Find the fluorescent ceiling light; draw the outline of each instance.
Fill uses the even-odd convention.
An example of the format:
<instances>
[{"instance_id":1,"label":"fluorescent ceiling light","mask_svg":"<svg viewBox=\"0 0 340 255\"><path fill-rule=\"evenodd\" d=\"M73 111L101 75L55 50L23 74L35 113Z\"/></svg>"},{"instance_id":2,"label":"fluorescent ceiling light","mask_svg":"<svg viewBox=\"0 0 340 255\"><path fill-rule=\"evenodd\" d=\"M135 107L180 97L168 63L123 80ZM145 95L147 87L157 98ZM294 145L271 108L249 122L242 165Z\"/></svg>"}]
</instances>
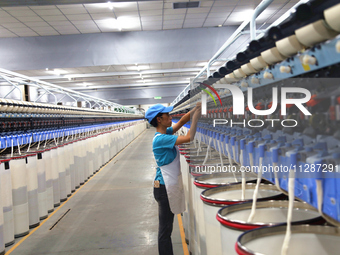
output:
<instances>
[{"instance_id":1,"label":"fluorescent ceiling light","mask_svg":"<svg viewBox=\"0 0 340 255\"><path fill-rule=\"evenodd\" d=\"M251 17L254 11L255 10L250 9L248 10L238 12L236 11L231 13L230 18L229 16L228 21L239 23L244 21L246 17ZM272 9L267 9L263 11L256 19L257 22L265 21L267 19L276 11Z\"/></svg>"},{"instance_id":2,"label":"fluorescent ceiling light","mask_svg":"<svg viewBox=\"0 0 340 255\"><path fill-rule=\"evenodd\" d=\"M220 66L224 64L220 62L219 62L215 62L211 65L214 66ZM225 63L225 62L224 61L224 63Z\"/></svg>"},{"instance_id":3,"label":"fluorescent ceiling light","mask_svg":"<svg viewBox=\"0 0 340 255\"><path fill-rule=\"evenodd\" d=\"M109 8L109 9L113 10L113 4L110 2L108 2L107 5Z\"/></svg>"},{"instance_id":4,"label":"fluorescent ceiling light","mask_svg":"<svg viewBox=\"0 0 340 255\"><path fill-rule=\"evenodd\" d=\"M267 10L269 9L265 10L255 19L258 21L265 21L268 17L269 19L269 16L273 14L276 10Z\"/></svg>"},{"instance_id":5,"label":"fluorescent ceiling light","mask_svg":"<svg viewBox=\"0 0 340 255\"><path fill-rule=\"evenodd\" d=\"M145 70L149 69L149 65L138 65L138 66L141 70Z\"/></svg>"},{"instance_id":6,"label":"fluorescent ceiling light","mask_svg":"<svg viewBox=\"0 0 340 255\"><path fill-rule=\"evenodd\" d=\"M118 21L118 20L114 18L111 18L103 20L99 23L104 26L111 29L117 29L121 31L122 29L121 25Z\"/></svg>"},{"instance_id":7,"label":"fluorescent ceiling light","mask_svg":"<svg viewBox=\"0 0 340 255\"><path fill-rule=\"evenodd\" d=\"M86 86L84 87L91 85L93 85L93 83L83 82L81 83L77 83L74 85L82 86Z\"/></svg>"},{"instance_id":8,"label":"fluorescent ceiling light","mask_svg":"<svg viewBox=\"0 0 340 255\"><path fill-rule=\"evenodd\" d=\"M120 9L120 11L123 11L124 8L130 8L136 6L137 6L136 2L115 2L110 4L112 5L114 9Z\"/></svg>"},{"instance_id":9,"label":"fluorescent ceiling light","mask_svg":"<svg viewBox=\"0 0 340 255\"><path fill-rule=\"evenodd\" d=\"M195 65L197 66L202 66L202 67L206 66L208 62L200 62Z\"/></svg>"},{"instance_id":10,"label":"fluorescent ceiling light","mask_svg":"<svg viewBox=\"0 0 340 255\"><path fill-rule=\"evenodd\" d=\"M46 71L52 74L58 75L58 76L62 74L67 74L68 72L64 70L56 69L54 69Z\"/></svg>"},{"instance_id":11,"label":"fluorescent ceiling light","mask_svg":"<svg viewBox=\"0 0 340 255\"><path fill-rule=\"evenodd\" d=\"M138 17L123 16L119 16L117 19L119 23L122 27L124 29L130 29L139 28L141 27L140 20Z\"/></svg>"},{"instance_id":12,"label":"fluorescent ceiling light","mask_svg":"<svg viewBox=\"0 0 340 255\"><path fill-rule=\"evenodd\" d=\"M148 70L149 68L149 66L147 65L133 65L131 66L127 66L127 70L135 71L139 71Z\"/></svg>"},{"instance_id":13,"label":"fluorescent ceiling light","mask_svg":"<svg viewBox=\"0 0 340 255\"><path fill-rule=\"evenodd\" d=\"M65 75L64 77L69 79L67 80L71 80L76 77L73 77L78 75L76 74L72 74L74 75Z\"/></svg>"},{"instance_id":14,"label":"fluorescent ceiling light","mask_svg":"<svg viewBox=\"0 0 340 255\"><path fill-rule=\"evenodd\" d=\"M107 9L111 9L111 5L113 9L113 6L111 2L106 2L108 3L95 3L85 4L87 9L88 8L89 8L93 10L93 9L97 9L96 13L108 12Z\"/></svg>"},{"instance_id":15,"label":"fluorescent ceiling light","mask_svg":"<svg viewBox=\"0 0 340 255\"><path fill-rule=\"evenodd\" d=\"M247 10L239 12L231 12L233 13L229 16L228 21L239 22L243 22L246 18L251 17L252 13L253 15L254 10L250 9L248 10Z\"/></svg>"}]
</instances>

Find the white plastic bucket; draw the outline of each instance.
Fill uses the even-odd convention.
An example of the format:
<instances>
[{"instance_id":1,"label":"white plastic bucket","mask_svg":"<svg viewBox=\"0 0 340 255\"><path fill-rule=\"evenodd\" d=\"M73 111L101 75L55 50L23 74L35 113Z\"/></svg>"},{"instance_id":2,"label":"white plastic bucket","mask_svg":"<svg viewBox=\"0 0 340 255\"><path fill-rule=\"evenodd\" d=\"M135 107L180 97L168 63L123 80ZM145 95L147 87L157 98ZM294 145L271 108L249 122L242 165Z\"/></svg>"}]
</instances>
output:
<instances>
[{"instance_id":1,"label":"white plastic bucket","mask_svg":"<svg viewBox=\"0 0 340 255\"><path fill-rule=\"evenodd\" d=\"M189 226L188 230L189 234L189 249L192 254L200 254L200 247L198 237L198 229L196 225L195 216L196 218L196 213L195 209L196 207L195 202L195 198L194 181L196 177L202 176L202 174L195 172L195 168L190 165L189 166L188 168L189 170L188 191L189 195L188 208L189 206L189 215L188 213L189 219Z\"/></svg>"},{"instance_id":2,"label":"white plastic bucket","mask_svg":"<svg viewBox=\"0 0 340 255\"><path fill-rule=\"evenodd\" d=\"M38 189L38 198L39 212L39 216L40 220L46 219L48 215L47 204L47 199L46 184L46 180L45 161L44 163L45 157L43 151L37 151L37 169Z\"/></svg>"},{"instance_id":3,"label":"white plastic bucket","mask_svg":"<svg viewBox=\"0 0 340 255\"><path fill-rule=\"evenodd\" d=\"M288 201L276 201L273 200L269 201L256 202L256 213L252 222L247 221L251 211L252 206L252 202L249 202L231 205L220 209L217 215L217 219L221 224L221 238L223 255L231 255L236 254L235 245L239 236L245 231L266 226L273 226L286 223L288 207ZM294 206L292 220L292 224L308 224L323 223L324 221L315 208L306 203L298 202L294 202Z\"/></svg>"},{"instance_id":4,"label":"white plastic bucket","mask_svg":"<svg viewBox=\"0 0 340 255\"><path fill-rule=\"evenodd\" d=\"M73 145L74 147L74 162L73 166L74 170L74 177L75 189L79 188L80 186L81 181L80 180L80 170L82 166L81 158L80 154L81 156L79 141L74 141Z\"/></svg>"},{"instance_id":5,"label":"white plastic bucket","mask_svg":"<svg viewBox=\"0 0 340 255\"><path fill-rule=\"evenodd\" d=\"M59 145L57 149L58 170L59 189L60 195L59 200L60 198L60 202L63 202L67 200L66 180L66 171L67 165L68 163L66 158L65 149L64 145Z\"/></svg>"},{"instance_id":6,"label":"white plastic bucket","mask_svg":"<svg viewBox=\"0 0 340 255\"><path fill-rule=\"evenodd\" d=\"M109 133L105 133L103 136L104 144L104 164L105 164L109 161L110 157L109 151L110 153L109 142Z\"/></svg>"},{"instance_id":7,"label":"white plastic bucket","mask_svg":"<svg viewBox=\"0 0 340 255\"><path fill-rule=\"evenodd\" d=\"M53 188L52 171L51 162L52 164L51 155L51 148L46 148L48 149L44 150L43 156L44 160L46 177L46 201L48 213L50 213L54 211L54 197L53 192L54 194Z\"/></svg>"},{"instance_id":8,"label":"white plastic bucket","mask_svg":"<svg viewBox=\"0 0 340 255\"><path fill-rule=\"evenodd\" d=\"M99 167L102 167L104 164L104 141L103 134L101 134L96 138L99 139L99 154L97 154L97 156L99 160Z\"/></svg>"},{"instance_id":9,"label":"white plastic bucket","mask_svg":"<svg viewBox=\"0 0 340 255\"><path fill-rule=\"evenodd\" d=\"M3 214L4 222L3 226L4 232L4 240L5 246L7 246L11 245L15 242L14 237L14 218L13 213L12 190L11 172L10 167L10 158L6 159L2 159L0 162L0 167L1 195L3 210Z\"/></svg>"},{"instance_id":10,"label":"white plastic bucket","mask_svg":"<svg viewBox=\"0 0 340 255\"><path fill-rule=\"evenodd\" d=\"M201 171L202 164L201 166L203 160L196 161L196 163L192 163L191 160L186 159L189 164L190 177L189 184L189 198L190 196L189 205L189 223L190 221L189 230L189 247L190 251L194 254L196 253L200 254L201 253L200 249L201 247L199 235L199 229L197 223L198 222L197 218L198 218L196 206L197 202L195 188L194 182L196 178L207 174L206 173ZM209 159L203 167L207 167L211 166L216 167L221 163L220 159ZM205 250L203 249L203 255Z\"/></svg>"},{"instance_id":11,"label":"white plastic bucket","mask_svg":"<svg viewBox=\"0 0 340 255\"><path fill-rule=\"evenodd\" d=\"M180 162L181 170L182 174L183 186L185 197L186 210L183 213L183 223L185 234L186 243L188 244L189 242L188 238L189 236L188 227L189 229L189 186L188 188L189 183L189 179L190 175L189 171L189 167L187 163L183 149L186 145L187 144L183 144L179 146L178 147L180 154Z\"/></svg>"},{"instance_id":12,"label":"white plastic bucket","mask_svg":"<svg viewBox=\"0 0 340 255\"><path fill-rule=\"evenodd\" d=\"M92 176L96 171L95 165L95 161L94 157L95 159L94 142L94 138L92 137L88 139L89 143L89 149L87 153L88 153L89 161L89 168L90 176Z\"/></svg>"},{"instance_id":13,"label":"white plastic bucket","mask_svg":"<svg viewBox=\"0 0 340 255\"><path fill-rule=\"evenodd\" d=\"M300 255L304 254L313 255L332 255L339 254L340 246L340 235L339 228L327 226L309 225L291 225L291 236L288 249L287 254L292 255ZM286 225L279 225L281 226L265 227L245 232L238 238L236 248L238 255L253 255L257 254L270 255L281 255L281 249L286 231Z\"/></svg>"},{"instance_id":14,"label":"white plastic bucket","mask_svg":"<svg viewBox=\"0 0 340 255\"><path fill-rule=\"evenodd\" d=\"M27 154L26 157L27 180L27 192L28 196L29 218L29 227L32 228L36 227L40 225L39 209L38 192L38 183L37 162L37 158L36 154Z\"/></svg>"},{"instance_id":15,"label":"white plastic bucket","mask_svg":"<svg viewBox=\"0 0 340 255\"><path fill-rule=\"evenodd\" d=\"M76 167L78 176L79 186L83 185L85 182L85 171L84 166L85 168L84 155L84 146L83 139L79 139L74 143L77 144L77 150Z\"/></svg>"},{"instance_id":16,"label":"white plastic bucket","mask_svg":"<svg viewBox=\"0 0 340 255\"><path fill-rule=\"evenodd\" d=\"M0 254L5 254L5 244L4 227L4 215L3 210L0 210ZM2 197L1 195L0 198L0 208L3 208ZM0 186L0 191L1 189L1 184Z\"/></svg>"},{"instance_id":17,"label":"white plastic bucket","mask_svg":"<svg viewBox=\"0 0 340 255\"><path fill-rule=\"evenodd\" d=\"M247 182L245 190L245 200L241 200L242 188L242 184L231 184L205 190L201 194L201 198L204 202L203 206L205 227L205 233L207 250L207 254L222 255L222 250L220 228L220 224L216 219L216 215L219 209L223 206L242 202L247 201L252 201L253 194L256 184L248 183ZM282 193L276 189L275 185L265 184L260 184L258 195L258 200L277 200L283 197Z\"/></svg>"},{"instance_id":18,"label":"white plastic bucket","mask_svg":"<svg viewBox=\"0 0 340 255\"><path fill-rule=\"evenodd\" d=\"M115 156L117 152L116 153L116 148L114 143L115 141L115 133L113 130L110 134L110 157L111 159Z\"/></svg>"},{"instance_id":19,"label":"white plastic bucket","mask_svg":"<svg viewBox=\"0 0 340 255\"><path fill-rule=\"evenodd\" d=\"M80 178L81 184L84 184L88 179L89 178L88 173L88 158L86 157L87 153L86 154L87 146L87 140L85 139L83 139L79 141L80 143L80 149L81 163L80 174Z\"/></svg>"},{"instance_id":20,"label":"white plastic bucket","mask_svg":"<svg viewBox=\"0 0 340 255\"><path fill-rule=\"evenodd\" d=\"M60 204L60 194L59 175L59 164L57 147L52 147L50 153L51 151L51 155L50 164L51 172L53 191L53 199L54 207L58 207Z\"/></svg>"},{"instance_id":21,"label":"white plastic bucket","mask_svg":"<svg viewBox=\"0 0 340 255\"><path fill-rule=\"evenodd\" d=\"M100 142L98 138L100 136L96 135L93 139L94 139L94 165L95 171L98 171L99 170L101 166L100 165L100 154L99 156L100 151L99 146L100 148Z\"/></svg>"},{"instance_id":22,"label":"white plastic bucket","mask_svg":"<svg viewBox=\"0 0 340 255\"><path fill-rule=\"evenodd\" d=\"M72 191L71 184L71 159L73 151L69 143L65 143L63 149L64 147L64 151L65 169L65 183L66 195L67 197L71 196Z\"/></svg>"},{"instance_id":23,"label":"white plastic bucket","mask_svg":"<svg viewBox=\"0 0 340 255\"><path fill-rule=\"evenodd\" d=\"M188 244L188 239L187 239L189 235L188 229L189 227L189 203L189 187L188 189L189 181L189 170L188 165L185 159L184 155L181 154L180 157L181 173L182 171L183 186L185 197L185 201L186 209L183 213L183 223L185 234L186 241Z\"/></svg>"},{"instance_id":24,"label":"white plastic bucket","mask_svg":"<svg viewBox=\"0 0 340 255\"><path fill-rule=\"evenodd\" d=\"M195 178L194 184L194 193L195 215L195 221L198 232L199 243L200 247L201 255L206 255L207 251L205 231L205 227L203 206L203 202L200 198L200 194L201 194L203 190L216 187L233 183L238 183L242 181L242 177L240 173L232 173L226 172L228 173L222 173L208 174L200 176ZM252 174L246 174L246 182L256 182L256 177Z\"/></svg>"},{"instance_id":25,"label":"white plastic bucket","mask_svg":"<svg viewBox=\"0 0 340 255\"><path fill-rule=\"evenodd\" d=\"M29 210L28 205L27 182L26 157L21 156L16 157L12 157L10 164L11 171L12 191L13 206L14 224L14 234L16 238L21 237L27 235L29 232Z\"/></svg>"},{"instance_id":26,"label":"white plastic bucket","mask_svg":"<svg viewBox=\"0 0 340 255\"><path fill-rule=\"evenodd\" d=\"M87 168L87 174L88 178L92 177L94 172L93 158L92 149L92 139L91 137L86 139L86 149L85 154L86 152Z\"/></svg>"},{"instance_id":27,"label":"white plastic bucket","mask_svg":"<svg viewBox=\"0 0 340 255\"><path fill-rule=\"evenodd\" d=\"M71 192L74 192L76 188L75 179L75 146L73 141L72 141L68 143L68 145L70 148L69 153L70 167L70 178Z\"/></svg>"}]
</instances>

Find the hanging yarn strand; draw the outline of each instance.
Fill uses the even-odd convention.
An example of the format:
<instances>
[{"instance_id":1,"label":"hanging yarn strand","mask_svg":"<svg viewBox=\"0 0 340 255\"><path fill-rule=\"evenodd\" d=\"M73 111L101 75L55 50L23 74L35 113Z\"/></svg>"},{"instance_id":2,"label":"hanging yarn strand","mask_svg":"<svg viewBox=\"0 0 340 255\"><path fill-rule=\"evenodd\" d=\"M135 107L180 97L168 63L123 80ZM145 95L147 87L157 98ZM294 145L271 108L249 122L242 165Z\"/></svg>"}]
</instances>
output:
<instances>
[{"instance_id":1,"label":"hanging yarn strand","mask_svg":"<svg viewBox=\"0 0 340 255\"><path fill-rule=\"evenodd\" d=\"M198 153L202 151L201 146L201 140L202 138L201 133L198 133L199 135L198 143L197 156L200 154Z\"/></svg>"},{"instance_id":2,"label":"hanging yarn strand","mask_svg":"<svg viewBox=\"0 0 340 255\"><path fill-rule=\"evenodd\" d=\"M251 212L247 221L249 222L253 221L254 217L255 217L256 210L256 206L258 194L259 188L261 182L262 176L262 169L263 159L264 158L260 157L259 162L259 167L257 181L255 189L253 195L252 207Z\"/></svg>"},{"instance_id":3,"label":"hanging yarn strand","mask_svg":"<svg viewBox=\"0 0 340 255\"><path fill-rule=\"evenodd\" d=\"M7 142L6 140L6 145L4 149L1 151L0 150L0 154L7 149ZM1 147L1 138L0 140L0 149Z\"/></svg>"},{"instance_id":4,"label":"hanging yarn strand","mask_svg":"<svg viewBox=\"0 0 340 255\"><path fill-rule=\"evenodd\" d=\"M20 143L19 138L17 138L18 146L17 144L18 150L19 155L21 155L20 147Z\"/></svg>"},{"instance_id":5,"label":"hanging yarn strand","mask_svg":"<svg viewBox=\"0 0 340 255\"><path fill-rule=\"evenodd\" d=\"M289 244L291 237L291 224L293 211L295 195L294 193L295 185L295 173L294 169L290 169L289 175L288 186L288 191L289 201L287 219L287 225L286 232L284 240L281 251L281 255L287 255L288 253ZM296 161L296 155L291 155L291 161L292 159Z\"/></svg>"},{"instance_id":6,"label":"hanging yarn strand","mask_svg":"<svg viewBox=\"0 0 340 255\"><path fill-rule=\"evenodd\" d=\"M281 191L282 192L284 191L281 189L279 180L278 171L279 167L278 166L279 156L278 152L279 154L279 150L278 148L274 148L272 152L273 161L273 165L274 179L275 180L274 184L276 185L277 189Z\"/></svg>"},{"instance_id":7,"label":"hanging yarn strand","mask_svg":"<svg viewBox=\"0 0 340 255\"><path fill-rule=\"evenodd\" d=\"M243 151L241 148L240 155L240 161L241 167L242 171L241 169L242 181L242 190L241 199L244 200L245 200L245 188L246 184L245 173L244 167L243 156Z\"/></svg>"},{"instance_id":8,"label":"hanging yarn strand","mask_svg":"<svg viewBox=\"0 0 340 255\"><path fill-rule=\"evenodd\" d=\"M29 152L33 138L32 140L32 136L30 136L30 141L28 147L27 152Z\"/></svg>"},{"instance_id":9,"label":"hanging yarn strand","mask_svg":"<svg viewBox=\"0 0 340 255\"><path fill-rule=\"evenodd\" d=\"M205 164L208 158L209 154L210 145L212 138L211 136L209 139L206 155L204 160L202 164L202 165L206 165Z\"/></svg>"},{"instance_id":10,"label":"hanging yarn strand","mask_svg":"<svg viewBox=\"0 0 340 255\"><path fill-rule=\"evenodd\" d=\"M316 185L317 195L317 199L318 211L320 215L323 215L322 211L323 199L323 190L322 179L316 179Z\"/></svg>"},{"instance_id":11,"label":"hanging yarn strand","mask_svg":"<svg viewBox=\"0 0 340 255\"><path fill-rule=\"evenodd\" d=\"M4 152L8 147L7 140L6 138L5 141L5 147L0 153Z\"/></svg>"},{"instance_id":12,"label":"hanging yarn strand","mask_svg":"<svg viewBox=\"0 0 340 255\"><path fill-rule=\"evenodd\" d=\"M231 155L228 144L226 144L226 148L228 156L230 166L231 165L233 165L233 161L234 162Z\"/></svg>"},{"instance_id":13,"label":"hanging yarn strand","mask_svg":"<svg viewBox=\"0 0 340 255\"><path fill-rule=\"evenodd\" d=\"M261 181L263 173L262 174L263 168L263 163L264 157L265 145L263 144L261 145L259 145L259 165L257 181L255 189L253 195L253 202L251 212L249 216L248 221L249 222L253 221L256 211L256 206L258 194L259 188Z\"/></svg>"},{"instance_id":14,"label":"hanging yarn strand","mask_svg":"<svg viewBox=\"0 0 340 255\"><path fill-rule=\"evenodd\" d=\"M218 148L220 159L221 165L221 169L223 169L224 163L223 165L222 151L221 153L222 149L221 150L222 145L220 143L220 141L217 142Z\"/></svg>"},{"instance_id":15,"label":"hanging yarn strand","mask_svg":"<svg viewBox=\"0 0 340 255\"><path fill-rule=\"evenodd\" d=\"M56 141L55 134L53 132L53 138L56 146L58 146L57 139Z\"/></svg>"},{"instance_id":16,"label":"hanging yarn strand","mask_svg":"<svg viewBox=\"0 0 340 255\"><path fill-rule=\"evenodd\" d=\"M14 148L13 147L13 139L11 139L11 157L13 157L13 152Z\"/></svg>"},{"instance_id":17,"label":"hanging yarn strand","mask_svg":"<svg viewBox=\"0 0 340 255\"><path fill-rule=\"evenodd\" d=\"M237 163L236 158L236 150L235 145L232 145L232 147L234 158L235 163Z\"/></svg>"}]
</instances>

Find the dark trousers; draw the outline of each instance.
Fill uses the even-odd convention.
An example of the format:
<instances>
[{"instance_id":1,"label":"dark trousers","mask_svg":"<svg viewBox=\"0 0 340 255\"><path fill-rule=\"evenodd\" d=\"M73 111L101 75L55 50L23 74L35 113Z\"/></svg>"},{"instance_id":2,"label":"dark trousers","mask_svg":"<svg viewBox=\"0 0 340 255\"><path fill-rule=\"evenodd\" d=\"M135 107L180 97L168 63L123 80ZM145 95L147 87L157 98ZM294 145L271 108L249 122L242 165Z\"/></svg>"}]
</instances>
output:
<instances>
[{"instance_id":1,"label":"dark trousers","mask_svg":"<svg viewBox=\"0 0 340 255\"><path fill-rule=\"evenodd\" d=\"M159 222L158 241L158 245L159 255L173 255L173 250L172 246L171 235L173 228L174 214L171 212L165 186L161 184L159 188L154 188L154 195L155 199L158 203L159 213Z\"/></svg>"}]
</instances>

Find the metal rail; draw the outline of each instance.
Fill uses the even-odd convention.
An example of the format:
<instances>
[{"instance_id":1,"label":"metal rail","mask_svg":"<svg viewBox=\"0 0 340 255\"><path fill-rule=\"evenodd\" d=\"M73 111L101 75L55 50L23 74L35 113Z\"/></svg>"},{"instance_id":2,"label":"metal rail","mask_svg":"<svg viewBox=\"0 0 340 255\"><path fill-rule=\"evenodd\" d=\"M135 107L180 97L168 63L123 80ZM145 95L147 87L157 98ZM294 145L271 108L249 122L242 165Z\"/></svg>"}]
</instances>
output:
<instances>
[{"instance_id":1,"label":"metal rail","mask_svg":"<svg viewBox=\"0 0 340 255\"><path fill-rule=\"evenodd\" d=\"M263 0L256 8L254 11L250 20L250 35L251 35L250 39L253 40L256 38L256 19L270 4L274 1L272 0Z\"/></svg>"},{"instance_id":2,"label":"metal rail","mask_svg":"<svg viewBox=\"0 0 340 255\"><path fill-rule=\"evenodd\" d=\"M23 100L22 90L18 86L25 85L39 88L38 89L38 92L43 91L33 102L38 102L44 95L49 94L55 98L53 104L56 104L62 101L66 96L73 99L76 107L79 99L82 99L89 104L89 107L92 108L97 105L99 106L99 110L109 110L115 113L123 113L135 115L144 115L138 110L127 108L119 104L102 99L98 98L53 84L20 74L0 68L0 76L3 80L1 86L14 86L3 98L8 98L15 90L19 90L19 100ZM57 95L62 96L58 101Z\"/></svg>"},{"instance_id":3,"label":"metal rail","mask_svg":"<svg viewBox=\"0 0 340 255\"><path fill-rule=\"evenodd\" d=\"M196 76L193 80L176 98L170 105L174 105L182 99L187 94L190 89L191 85L193 85L197 79L206 73L208 78L210 75L210 70L211 64L229 48L239 37L245 34L249 33L249 31L242 31L251 22L250 29L251 39L259 38L264 35L264 31L256 31L256 25L255 21L258 16L266 9L273 0L263 0L256 8L251 18L244 21L215 54ZM300 4L308 2L308 0L301 0L291 8L285 13L267 29L271 27L279 24L286 19L295 8ZM256 33L260 33L257 35L256 37Z\"/></svg>"}]
</instances>

